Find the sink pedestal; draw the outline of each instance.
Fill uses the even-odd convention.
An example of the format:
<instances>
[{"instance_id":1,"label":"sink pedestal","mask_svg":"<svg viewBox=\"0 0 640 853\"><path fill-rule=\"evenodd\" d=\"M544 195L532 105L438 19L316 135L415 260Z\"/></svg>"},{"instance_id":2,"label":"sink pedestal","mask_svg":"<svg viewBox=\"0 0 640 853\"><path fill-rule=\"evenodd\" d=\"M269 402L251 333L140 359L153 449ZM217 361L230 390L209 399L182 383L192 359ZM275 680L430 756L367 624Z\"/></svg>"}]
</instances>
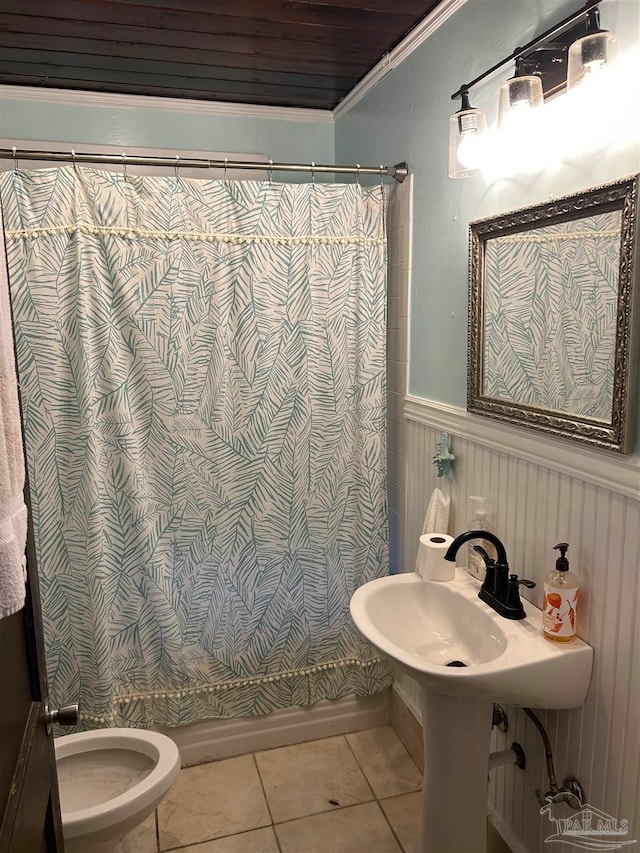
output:
<instances>
[{"instance_id":1,"label":"sink pedestal","mask_svg":"<svg viewBox=\"0 0 640 853\"><path fill-rule=\"evenodd\" d=\"M421 691L422 717L424 744L424 772L419 853L485 853L487 829L487 784L493 703L485 699L462 698L440 695L423 687Z\"/></svg>"}]
</instances>

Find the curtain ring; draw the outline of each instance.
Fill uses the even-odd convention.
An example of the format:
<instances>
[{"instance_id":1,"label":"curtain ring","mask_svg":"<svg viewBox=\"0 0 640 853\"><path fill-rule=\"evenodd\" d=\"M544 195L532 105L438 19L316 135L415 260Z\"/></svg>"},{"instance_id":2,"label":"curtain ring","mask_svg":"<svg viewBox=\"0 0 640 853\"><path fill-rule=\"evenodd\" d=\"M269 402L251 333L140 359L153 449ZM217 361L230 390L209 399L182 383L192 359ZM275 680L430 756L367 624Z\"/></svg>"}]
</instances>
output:
<instances>
[{"instance_id":1,"label":"curtain ring","mask_svg":"<svg viewBox=\"0 0 640 853\"><path fill-rule=\"evenodd\" d=\"M380 164L380 185L382 189L384 186L383 181L383 177L385 173L385 168L384 164Z\"/></svg>"},{"instance_id":2,"label":"curtain ring","mask_svg":"<svg viewBox=\"0 0 640 853\"><path fill-rule=\"evenodd\" d=\"M12 152L14 164L14 171L17 172L19 167L18 162L16 145L12 147Z\"/></svg>"},{"instance_id":3,"label":"curtain ring","mask_svg":"<svg viewBox=\"0 0 640 853\"><path fill-rule=\"evenodd\" d=\"M121 156L122 158L122 162L123 176L125 181L129 180L128 179L127 174L127 168L125 160L126 156L126 152L122 152Z\"/></svg>"},{"instance_id":4,"label":"curtain ring","mask_svg":"<svg viewBox=\"0 0 640 853\"><path fill-rule=\"evenodd\" d=\"M228 157L224 157L224 162L223 183L226 184L227 182L227 175Z\"/></svg>"},{"instance_id":5,"label":"curtain ring","mask_svg":"<svg viewBox=\"0 0 640 853\"><path fill-rule=\"evenodd\" d=\"M359 187L360 185L360 170L361 166L358 162L356 165L356 183Z\"/></svg>"},{"instance_id":6,"label":"curtain ring","mask_svg":"<svg viewBox=\"0 0 640 853\"><path fill-rule=\"evenodd\" d=\"M179 183L179 172L178 174L180 157L177 153L175 156L176 162L175 166L174 167L174 171L176 183Z\"/></svg>"},{"instance_id":7,"label":"curtain ring","mask_svg":"<svg viewBox=\"0 0 640 853\"><path fill-rule=\"evenodd\" d=\"M315 184L315 163L313 160L311 163L311 167L312 183Z\"/></svg>"},{"instance_id":8,"label":"curtain ring","mask_svg":"<svg viewBox=\"0 0 640 853\"><path fill-rule=\"evenodd\" d=\"M269 167L268 171L269 179L269 184L271 187L272 183L273 165L273 160L269 158Z\"/></svg>"},{"instance_id":9,"label":"curtain ring","mask_svg":"<svg viewBox=\"0 0 640 853\"><path fill-rule=\"evenodd\" d=\"M74 150L72 148L71 153L72 163L74 172L77 172L76 154Z\"/></svg>"}]
</instances>

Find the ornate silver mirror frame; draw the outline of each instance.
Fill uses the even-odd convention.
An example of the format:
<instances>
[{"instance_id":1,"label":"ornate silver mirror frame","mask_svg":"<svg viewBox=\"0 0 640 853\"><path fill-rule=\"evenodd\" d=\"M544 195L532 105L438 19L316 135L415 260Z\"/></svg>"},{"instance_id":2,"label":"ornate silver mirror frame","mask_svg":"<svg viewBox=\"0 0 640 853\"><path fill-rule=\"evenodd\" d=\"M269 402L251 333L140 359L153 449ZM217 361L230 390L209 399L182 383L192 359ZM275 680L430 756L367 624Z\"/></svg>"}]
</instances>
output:
<instances>
[{"instance_id":1,"label":"ornate silver mirror frame","mask_svg":"<svg viewBox=\"0 0 640 853\"><path fill-rule=\"evenodd\" d=\"M467 408L470 412L624 453L632 450L637 387L638 345L638 294L634 282L639 277L638 202L638 178L634 177L470 224L470 245Z\"/></svg>"}]
</instances>

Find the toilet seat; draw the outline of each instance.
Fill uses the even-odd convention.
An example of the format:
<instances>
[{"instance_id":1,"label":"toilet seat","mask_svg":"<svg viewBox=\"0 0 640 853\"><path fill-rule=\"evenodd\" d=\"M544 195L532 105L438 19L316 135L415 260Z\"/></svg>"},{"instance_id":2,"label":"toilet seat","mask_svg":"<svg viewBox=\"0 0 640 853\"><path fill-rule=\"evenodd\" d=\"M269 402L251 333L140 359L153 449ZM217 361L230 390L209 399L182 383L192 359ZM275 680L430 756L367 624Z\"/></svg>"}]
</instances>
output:
<instances>
[{"instance_id":1,"label":"toilet seat","mask_svg":"<svg viewBox=\"0 0 640 853\"><path fill-rule=\"evenodd\" d=\"M105 830L128 821L146 811L150 813L168 790L178 774L180 767L180 755L176 745L167 735L145 730L116 728L82 732L61 737L55 740L56 761L80 754L86 755L94 751L122 750L141 754L151 759L152 768L145 776L120 794L90 807L73 810L63 810L62 815L64 837L72 838Z\"/></svg>"}]
</instances>

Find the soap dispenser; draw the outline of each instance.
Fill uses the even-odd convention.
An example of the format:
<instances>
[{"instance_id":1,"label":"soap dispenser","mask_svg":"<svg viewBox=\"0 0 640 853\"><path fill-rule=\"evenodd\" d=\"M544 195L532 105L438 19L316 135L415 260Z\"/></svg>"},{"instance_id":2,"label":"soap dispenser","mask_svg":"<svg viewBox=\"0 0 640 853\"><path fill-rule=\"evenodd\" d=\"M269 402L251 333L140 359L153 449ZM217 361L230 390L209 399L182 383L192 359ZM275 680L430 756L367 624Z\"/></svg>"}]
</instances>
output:
<instances>
[{"instance_id":1,"label":"soap dispenser","mask_svg":"<svg viewBox=\"0 0 640 853\"><path fill-rule=\"evenodd\" d=\"M560 555L557 559L555 568L545 576L544 586L543 630L545 637L556 642L570 642L574 640L576 633L576 623L578 588L579 584L577 576L569 570L569 562L565 555L569 547L569 543L560 543L553 548L560 551Z\"/></svg>"},{"instance_id":2,"label":"soap dispenser","mask_svg":"<svg viewBox=\"0 0 640 853\"><path fill-rule=\"evenodd\" d=\"M485 571L485 564L481 555L474 546L479 545L484 549L490 559L495 560L496 556L495 548L491 542L483 539L475 539L467 545L467 571L477 578L484 579ZM476 503L475 514L468 524L467 530L483 530L492 531L488 521L488 515L486 507L486 497L482 496L470 496L468 500Z\"/></svg>"}]
</instances>

